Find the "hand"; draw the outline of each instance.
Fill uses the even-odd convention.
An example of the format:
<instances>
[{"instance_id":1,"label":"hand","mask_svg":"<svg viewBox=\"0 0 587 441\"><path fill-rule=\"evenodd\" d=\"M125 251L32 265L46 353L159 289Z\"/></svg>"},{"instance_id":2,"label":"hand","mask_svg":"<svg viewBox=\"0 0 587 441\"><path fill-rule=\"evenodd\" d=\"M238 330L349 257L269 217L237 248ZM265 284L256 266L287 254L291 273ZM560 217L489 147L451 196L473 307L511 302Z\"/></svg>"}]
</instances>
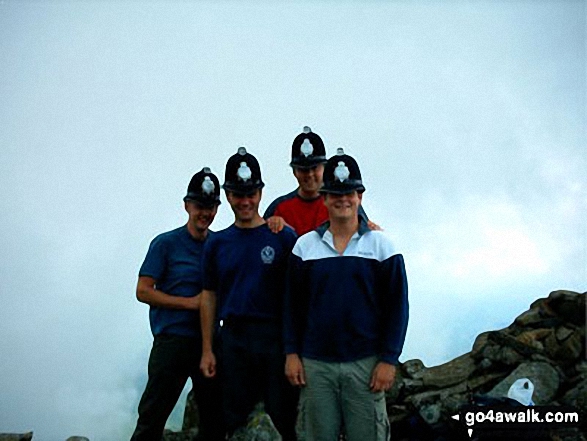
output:
<instances>
[{"instance_id":1,"label":"hand","mask_svg":"<svg viewBox=\"0 0 587 441\"><path fill-rule=\"evenodd\" d=\"M205 378L213 378L216 374L216 359L214 353L209 351L203 353L201 359L200 368Z\"/></svg>"},{"instance_id":2,"label":"hand","mask_svg":"<svg viewBox=\"0 0 587 441\"><path fill-rule=\"evenodd\" d=\"M367 220L367 225L370 230L375 231L382 231L382 228L377 224L369 220L368 222Z\"/></svg>"},{"instance_id":3,"label":"hand","mask_svg":"<svg viewBox=\"0 0 587 441\"><path fill-rule=\"evenodd\" d=\"M278 233L287 225L285 221L282 217L278 216L273 216L269 218L268 218L266 222L267 222L268 226L273 233Z\"/></svg>"},{"instance_id":4,"label":"hand","mask_svg":"<svg viewBox=\"0 0 587 441\"><path fill-rule=\"evenodd\" d=\"M396 368L394 365L384 362L378 362L373 371L370 383L370 388L372 392L376 392L385 391L389 390L392 386L394 382L396 373Z\"/></svg>"},{"instance_id":5,"label":"hand","mask_svg":"<svg viewBox=\"0 0 587 441\"><path fill-rule=\"evenodd\" d=\"M285 374L289 382L294 386L298 386L302 387L306 385L304 368L302 362L297 354L288 354L286 357Z\"/></svg>"}]
</instances>

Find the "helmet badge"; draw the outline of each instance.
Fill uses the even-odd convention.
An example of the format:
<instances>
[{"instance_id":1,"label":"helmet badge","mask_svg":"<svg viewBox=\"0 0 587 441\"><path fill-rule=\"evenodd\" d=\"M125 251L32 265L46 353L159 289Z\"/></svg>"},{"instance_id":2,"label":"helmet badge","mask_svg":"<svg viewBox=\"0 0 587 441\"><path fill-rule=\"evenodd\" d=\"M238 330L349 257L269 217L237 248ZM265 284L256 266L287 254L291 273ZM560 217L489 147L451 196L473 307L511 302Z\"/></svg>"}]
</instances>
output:
<instances>
[{"instance_id":1,"label":"helmet badge","mask_svg":"<svg viewBox=\"0 0 587 441\"><path fill-rule=\"evenodd\" d=\"M343 182L350 177L350 173L348 168L343 161L339 161L337 166L334 171L334 172L335 177L341 182Z\"/></svg>"},{"instance_id":2,"label":"helmet badge","mask_svg":"<svg viewBox=\"0 0 587 441\"><path fill-rule=\"evenodd\" d=\"M215 187L214 182L211 180L209 176L205 176L201 186L203 192L209 195L214 193Z\"/></svg>"},{"instance_id":3,"label":"helmet badge","mask_svg":"<svg viewBox=\"0 0 587 441\"><path fill-rule=\"evenodd\" d=\"M314 149L312 143L306 138L302 144L300 149L302 154L306 157L307 157L313 153Z\"/></svg>"},{"instance_id":4,"label":"helmet badge","mask_svg":"<svg viewBox=\"0 0 587 441\"><path fill-rule=\"evenodd\" d=\"M251 179L252 173L246 162L245 163L244 161L240 163L240 166L237 171L237 175L239 179L246 182L250 179Z\"/></svg>"}]
</instances>

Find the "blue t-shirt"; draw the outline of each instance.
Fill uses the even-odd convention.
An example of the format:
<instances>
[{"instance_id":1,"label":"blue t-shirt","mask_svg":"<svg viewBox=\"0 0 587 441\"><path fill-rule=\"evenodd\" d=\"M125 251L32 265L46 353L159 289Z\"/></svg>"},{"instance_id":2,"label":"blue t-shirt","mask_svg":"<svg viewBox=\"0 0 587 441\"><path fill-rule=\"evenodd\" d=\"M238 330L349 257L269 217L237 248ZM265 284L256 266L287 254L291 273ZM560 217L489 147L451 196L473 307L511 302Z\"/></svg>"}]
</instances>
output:
<instances>
[{"instance_id":1,"label":"blue t-shirt","mask_svg":"<svg viewBox=\"0 0 587 441\"><path fill-rule=\"evenodd\" d=\"M145 259L139 271L139 276L147 276L155 279L157 289L174 296L187 297L198 295L202 289L202 277L201 258L205 241L198 241L191 236L186 225L171 231L158 235L151 243ZM201 336L200 320L198 311L171 309L150 306L150 326L154 336L163 333L197 337ZM214 233L209 231L208 238Z\"/></svg>"},{"instance_id":2,"label":"blue t-shirt","mask_svg":"<svg viewBox=\"0 0 587 441\"><path fill-rule=\"evenodd\" d=\"M229 318L281 319L281 311L285 286L285 276L288 258L295 243L296 235L292 229L287 227L277 234L271 232L266 224L253 228L238 228L234 224L224 230L218 232L207 241L204 250L203 264L204 268L203 289L215 291L217 298L217 320L223 320Z\"/></svg>"}]
</instances>

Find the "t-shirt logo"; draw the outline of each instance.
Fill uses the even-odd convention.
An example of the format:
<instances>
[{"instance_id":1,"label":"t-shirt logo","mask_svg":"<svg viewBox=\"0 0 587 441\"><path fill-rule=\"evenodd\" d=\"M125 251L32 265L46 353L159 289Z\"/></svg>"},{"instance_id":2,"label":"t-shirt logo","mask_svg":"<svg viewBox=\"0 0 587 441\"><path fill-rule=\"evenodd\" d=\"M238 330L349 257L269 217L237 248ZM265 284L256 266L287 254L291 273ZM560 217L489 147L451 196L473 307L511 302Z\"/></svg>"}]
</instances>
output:
<instances>
[{"instance_id":1,"label":"t-shirt logo","mask_svg":"<svg viewBox=\"0 0 587 441\"><path fill-rule=\"evenodd\" d=\"M264 264L271 264L273 261L275 257L275 250L270 246L265 246L261 251L261 258Z\"/></svg>"}]
</instances>

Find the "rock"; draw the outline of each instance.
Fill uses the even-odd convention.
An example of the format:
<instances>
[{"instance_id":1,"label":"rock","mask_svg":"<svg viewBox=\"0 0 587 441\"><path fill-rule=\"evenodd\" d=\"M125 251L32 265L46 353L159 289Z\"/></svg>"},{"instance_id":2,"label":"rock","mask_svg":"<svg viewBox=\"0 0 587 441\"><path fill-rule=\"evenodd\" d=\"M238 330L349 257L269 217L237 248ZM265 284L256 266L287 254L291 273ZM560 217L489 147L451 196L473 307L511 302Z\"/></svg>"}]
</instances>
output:
<instances>
[{"instance_id":1,"label":"rock","mask_svg":"<svg viewBox=\"0 0 587 441\"><path fill-rule=\"evenodd\" d=\"M555 334L557 341L561 342L565 340L569 337L570 337L574 330L570 328L565 326L561 326L556 330Z\"/></svg>"},{"instance_id":2,"label":"rock","mask_svg":"<svg viewBox=\"0 0 587 441\"><path fill-rule=\"evenodd\" d=\"M451 361L438 366L420 370L413 375L413 379L422 380L424 386L428 386L442 388L456 384L465 381L472 373L475 369L475 363L469 354L464 354Z\"/></svg>"},{"instance_id":3,"label":"rock","mask_svg":"<svg viewBox=\"0 0 587 441\"><path fill-rule=\"evenodd\" d=\"M534 383L534 390L533 401L537 404L545 404L551 401L554 397L559 387L559 375L556 369L549 364L544 362L528 362L520 365L509 375L487 394L492 397L506 397L509 389L514 382L520 378L528 378Z\"/></svg>"},{"instance_id":4,"label":"rock","mask_svg":"<svg viewBox=\"0 0 587 441\"><path fill-rule=\"evenodd\" d=\"M402 421L408 417L410 413L406 405L401 405L403 406L397 405L390 405L387 409L389 419L391 424Z\"/></svg>"},{"instance_id":5,"label":"rock","mask_svg":"<svg viewBox=\"0 0 587 441\"><path fill-rule=\"evenodd\" d=\"M440 404L436 403L430 405L422 406L419 410L420 414L426 423L432 425L436 423L440 420L441 414L441 408Z\"/></svg>"},{"instance_id":6,"label":"rock","mask_svg":"<svg viewBox=\"0 0 587 441\"><path fill-rule=\"evenodd\" d=\"M478 335L475 340L472 349L472 353L475 354L479 352L485 347L488 342L489 335L491 331L487 331L489 332L485 332Z\"/></svg>"},{"instance_id":7,"label":"rock","mask_svg":"<svg viewBox=\"0 0 587 441\"><path fill-rule=\"evenodd\" d=\"M26 433L18 434L14 433L10 433L0 434L0 441L31 441L33 436L33 432L28 432Z\"/></svg>"},{"instance_id":8,"label":"rock","mask_svg":"<svg viewBox=\"0 0 587 441\"><path fill-rule=\"evenodd\" d=\"M553 331L550 329L540 328L523 332L519 334L516 338L516 340L524 344L535 348L541 350L545 347L540 341L553 334Z\"/></svg>"},{"instance_id":9,"label":"rock","mask_svg":"<svg viewBox=\"0 0 587 441\"><path fill-rule=\"evenodd\" d=\"M404 372L410 378L414 378L414 375L426 368L424 364L421 360L417 359L412 359L414 360L409 360L404 363L401 365L403 373Z\"/></svg>"},{"instance_id":10,"label":"rock","mask_svg":"<svg viewBox=\"0 0 587 441\"><path fill-rule=\"evenodd\" d=\"M545 343L547 352L550 357L555 360L566 361L571 361L581 357L585 346L585 338L579 330L571 332L568 336L566 332L560 333L567 336L562 342L554 333L546 339ZM566 331L569 328L565 328Z\"/></svg>"},{"instance_id":11,"label":"rock","mask_svg":"<svg viewBox=\"0 0 587 441\"><path fill-rule=\"evenodd\" d=\"M199 427L199 414L196 401L194 397L193 388L188 394L185 407L182 427L182 431L189 430L190 428L194 428Z\"/></svg>"},{"instance_id":12,"label":"rock","mask_svg":"<svg viewBox=\"0 0 587 441\"><path fill-rule=\"evenodd\" d=\"M545 318L545 314L540 306L537 306L525 312L516 318L514 322L516 324L523 327L527 327L540 324Z\"/></svg>"},{"instance_id":13,"label":"rock","mask_svg":"<svg viewBox=\"0 0 587 441\"><path fill-rule=\"evenodd\" d=\"M563 404L575 406L582 410L584 413L587 412L587 378L585 378L577 385L573 388L567 391L563 397L559 400L561 404Z\"/></svg>"},{"instance_id":14,"label":"rock","mask_svg":"<svg viewBox=\"0 0 587 441\"><path fill-rule=\"evenodd\" d=\"M272 422L270 417L262 410L262 406L258 405L252 413L251 413L246 427L238 429L228 441L281 441L282 439Z\"/></svg>"},{"instance_id":15,"label":"rock","mask_svg":"<svg viewBox=\"0 0 587 441\"><path fill-rule=\"evenodd\" d=\"M198 432L197 428L193 428L188 430L183 430L180 432L174 432L168 429L165 429L163 434L162 441L194 441L196 438Z\"/></svg>"},{"instance_id":16,"label":"rock","mask_svg":"<svg viewBox=\"0 0 587 441\"><path fill-rule=\"evenodd\" d=\"M568 322L580 327L584 328L586 323L585 313L586 309L585 293L581 294L569 291L559 290L551 293L545 303L546 303L547 307L563 320L563 321Z\"/></svg>"}]
</instances>

